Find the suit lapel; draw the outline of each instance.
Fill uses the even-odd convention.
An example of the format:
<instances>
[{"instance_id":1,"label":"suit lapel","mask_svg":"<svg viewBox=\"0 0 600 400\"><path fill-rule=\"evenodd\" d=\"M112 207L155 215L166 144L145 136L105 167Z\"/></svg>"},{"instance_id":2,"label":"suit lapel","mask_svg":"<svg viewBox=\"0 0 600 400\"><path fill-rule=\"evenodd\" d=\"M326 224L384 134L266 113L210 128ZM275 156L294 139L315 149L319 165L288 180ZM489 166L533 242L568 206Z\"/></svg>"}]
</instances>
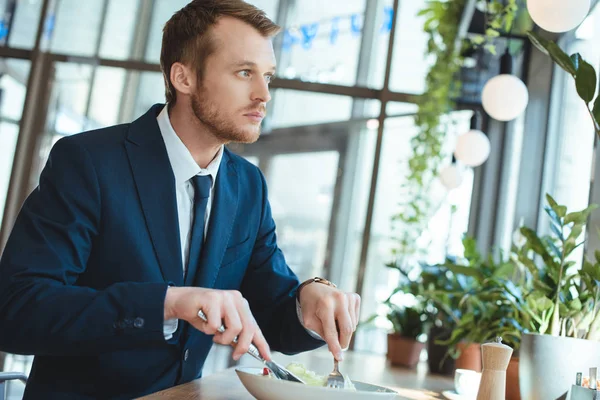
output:
<instances>
[{"instance_id":1,"label":"suit lapel","mask_svg":"<svg viewBox=\"0 0 600 400\"><path fill-rule=\"evenodd\" d=\"M213 288L219 271L220 265L229 241L236 215L238 203L238 176L227 150L225 150L215 185L208 231L206 240L203 246L199 268L197 272L195 283L197 287Z\"/></svg>"},{"instance_id":2,"label":"suit lapel","mask_svg":"<svg viewBox=\"0 0 600 400\"><path fill-rule=\"evenodd\" d=\"M166 149L156 118L164 105L155 105L144 115L132 123L127 137L126 148L148 230L165 280L179 286L183 286L183 273L179 233L177 204L175 190L175 180Z\"/></svg>"}]
</instances>

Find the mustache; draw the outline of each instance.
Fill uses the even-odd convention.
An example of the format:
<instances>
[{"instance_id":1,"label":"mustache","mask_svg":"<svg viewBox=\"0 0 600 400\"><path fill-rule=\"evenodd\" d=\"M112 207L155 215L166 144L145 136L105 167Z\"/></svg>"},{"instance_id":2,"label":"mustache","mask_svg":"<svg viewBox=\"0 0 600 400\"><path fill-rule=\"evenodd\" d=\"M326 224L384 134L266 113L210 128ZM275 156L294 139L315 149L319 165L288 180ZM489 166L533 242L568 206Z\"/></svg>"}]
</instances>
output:
<instances>
[{"instance_id":1,"label":"mustache","mask_svg":"<svg viewBox=\"0 0 600 400\"><path fill-rule=\"evenodd\" d=\"M267 113L266 106L264 105L260 105L256 106L256 105L243 110L243 113L251 113L258 112L262 113L266 115Z\"/></svg>"}]
</instances>

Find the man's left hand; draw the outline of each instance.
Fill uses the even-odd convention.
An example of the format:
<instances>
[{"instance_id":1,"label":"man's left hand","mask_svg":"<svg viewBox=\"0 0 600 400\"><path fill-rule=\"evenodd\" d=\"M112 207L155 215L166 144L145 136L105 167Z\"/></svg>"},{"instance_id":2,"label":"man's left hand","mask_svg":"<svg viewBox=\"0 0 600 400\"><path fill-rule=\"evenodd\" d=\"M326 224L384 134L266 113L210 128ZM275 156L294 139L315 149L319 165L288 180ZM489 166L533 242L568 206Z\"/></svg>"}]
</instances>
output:
<instances>
[{"instance_id":1,"label":"man's left hand","mask_svg":"<svg viewBox=\"0 0 600 400\"><path fill-rule=\"evenodd\" d=\"M320 335L326 342L331 352L339 362L343 359L342 351L348 348L352 335L355 331L359 320L360 304L360 296L355 293L346 293L336 288L315 282L304 286L300 292L299 300L302 311L302 315L304 326Z\"/></svg>"}]
</instances>

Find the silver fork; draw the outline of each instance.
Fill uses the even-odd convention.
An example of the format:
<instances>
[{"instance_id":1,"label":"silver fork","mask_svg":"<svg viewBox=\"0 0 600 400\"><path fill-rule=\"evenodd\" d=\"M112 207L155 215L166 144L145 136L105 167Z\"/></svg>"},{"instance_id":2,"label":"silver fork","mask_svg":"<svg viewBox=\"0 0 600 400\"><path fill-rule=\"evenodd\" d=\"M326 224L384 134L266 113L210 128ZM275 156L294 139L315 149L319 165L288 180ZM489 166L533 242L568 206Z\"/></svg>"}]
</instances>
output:
<instances>
[{"instance_id":1,"label":"silver fork","mask_svg":"<svg viewBox=\"0 0 600 400\"><path fill-rule=\"evenodd\" d=\"M294 374L274 361L267 361L261 356L259 351L254 344L251 343L247 352L250 355L267 366L273 373L275 377L282 380L286 380L300 383L305 384L305 382ZM198 313L198 317L207 323L207 318L201 309ZM221 325L218 331L222 333L226 330L224 325ZM238 337L236 336L233 341L233 343L237 343Z\"/></svg>"},{"instance_id":2,"label":"silver fork","mask_svg":"<svg viewBox=\"0 0 600 400\"><path fill-rule=\"evenodd\" d=\"M326 386L330 388L339 389L344 389L348 387L348 383L345 377L340 373L338 364L338 360L334 358L334 368L332 372L328 376L327 382Z\"/></svg>"}]
</instances>

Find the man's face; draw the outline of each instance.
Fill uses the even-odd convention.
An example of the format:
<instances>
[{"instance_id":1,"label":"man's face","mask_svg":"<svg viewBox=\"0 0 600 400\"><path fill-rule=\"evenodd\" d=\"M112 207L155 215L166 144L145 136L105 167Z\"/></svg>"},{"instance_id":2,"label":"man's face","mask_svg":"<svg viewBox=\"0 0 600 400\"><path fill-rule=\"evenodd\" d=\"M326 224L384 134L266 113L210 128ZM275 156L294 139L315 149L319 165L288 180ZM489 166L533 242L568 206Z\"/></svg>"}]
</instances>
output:
<instances>
[{"instance_id":1,"label":"man's face","mask_svg":"<svg viewBox=\"0 0 600 400\"><path fill-rule=\"evenodd\" d=\"M223 18L212 28L212 38L215 42L216 51L207 58L202 82L198 82L198 90L191 95L191 108L199 122L210 129L217 138L225 142L253 143L259 138L261 122L266 115L266 103L271 99L268 86L275 69L275 59L271 39L263 37L260 33L248 24L233 18Z\"/></svg>"}]
</instances>

